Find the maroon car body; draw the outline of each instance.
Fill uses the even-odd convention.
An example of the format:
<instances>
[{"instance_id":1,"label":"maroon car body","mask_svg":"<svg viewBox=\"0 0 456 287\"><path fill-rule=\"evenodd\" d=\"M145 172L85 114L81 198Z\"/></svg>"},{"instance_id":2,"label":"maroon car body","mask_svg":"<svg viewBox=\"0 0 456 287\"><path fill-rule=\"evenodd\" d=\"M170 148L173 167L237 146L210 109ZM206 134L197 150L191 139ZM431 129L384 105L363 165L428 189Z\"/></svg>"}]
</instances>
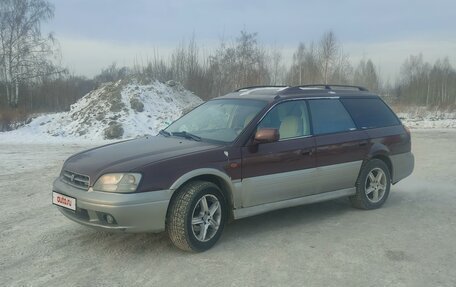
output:
<instances>
[{"instance_id":1,"label":"maroon car body","mask_svg":"<svg viewBox=\"0 0 456 287\"><path fill-rule=\"evenodd\" d=\"M178 192L191 182L209 182L217 186L226 202L228 216L235 219L286 207L347 196L355 199L360 178L367 163L379 161L387 167L386 172L381 166L373 168L374 173L364 175L371 179L381 171L389 181L384 181L384 199L379 200L381 182L365 179L366 203L373 205L384 202L389 192L389 183L396 183L412 173L414 164L410 133L380 97L361 88L330 86L323 85L308 87L257 87L242 89L209 102L249 101L255 104L258 110L255 114L234 117L229 122L236 134L231 141L216 140L204 137L202 132L192 138L173 127L179 124L179 120L159 135L110 144L73 155L64 164L61 175L54 183L53 189L55 193L75 199L77 207L74 211L60 205L61 212L71 219L83 224L107 230L135 231L164 231L170 206ZM105 174L131 174L140 178L132 192L109 192L94 189L98 180ZM369 201L368 190L373 190L377 201ZM228 130L223 136L233 133Z\"/></svg>"}]
</instances>

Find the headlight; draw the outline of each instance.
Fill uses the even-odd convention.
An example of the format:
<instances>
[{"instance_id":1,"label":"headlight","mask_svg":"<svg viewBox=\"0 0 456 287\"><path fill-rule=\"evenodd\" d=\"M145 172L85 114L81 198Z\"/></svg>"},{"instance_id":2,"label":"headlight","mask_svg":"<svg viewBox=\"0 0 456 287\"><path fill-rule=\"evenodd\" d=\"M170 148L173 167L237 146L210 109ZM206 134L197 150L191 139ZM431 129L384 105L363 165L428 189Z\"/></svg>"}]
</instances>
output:
<instances>
[{"instance_id":1,"label":"headlight","mask_svg":"<svg viewBox=\"0 0 456 287\"><path fill-rule=\"evenodd\" d=\"M135 173L112 173L110 174L106 174L102 176L98 179L94 185L93 189L98 191L113 192L123 193L132 192L136 191L138 185L141 178L141 174Z\"/></svg>"}]
</instances>

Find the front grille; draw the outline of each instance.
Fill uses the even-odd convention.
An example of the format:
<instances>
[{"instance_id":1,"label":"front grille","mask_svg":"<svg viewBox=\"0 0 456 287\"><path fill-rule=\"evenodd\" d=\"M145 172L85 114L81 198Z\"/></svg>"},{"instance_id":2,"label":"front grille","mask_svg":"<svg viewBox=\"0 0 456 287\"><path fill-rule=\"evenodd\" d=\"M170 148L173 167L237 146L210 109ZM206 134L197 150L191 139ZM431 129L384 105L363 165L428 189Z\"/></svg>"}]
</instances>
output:
<instances>
[{"instance_id":1,"label":"front grille","mask_svg":"<svg viewBox=\"0 0 456 287\"><path fill-rule=\"evenodd\" d=\"M64 170L62 173L62 181L63 181L68 184L81 189L88 190L89 186L89 177L87 176Z\"/></svg>"}]
</instances>

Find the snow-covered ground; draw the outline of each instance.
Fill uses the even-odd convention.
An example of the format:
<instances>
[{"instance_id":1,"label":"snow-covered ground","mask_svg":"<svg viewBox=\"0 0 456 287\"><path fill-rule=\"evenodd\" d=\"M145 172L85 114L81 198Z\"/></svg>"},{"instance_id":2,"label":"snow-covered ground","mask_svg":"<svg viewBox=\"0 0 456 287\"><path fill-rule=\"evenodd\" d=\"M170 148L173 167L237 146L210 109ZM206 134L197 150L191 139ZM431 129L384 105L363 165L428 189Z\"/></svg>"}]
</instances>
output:
<instances>
[{"instance_id":1,"label":"snow-covered ground","mask_svg":"<svg viewBox=\"0 0 456 287\"><path fill-rule=\"evenodd\" d=\"M189 91L184 89L180 84L173 82L167 84L156 81L148 85L140 85L131 80L127 82L123 81L107 84L89 93L71 106L70 111L59 113L41 115L34 119L28 124L13 131L0 133L0 142L7 143L51 143L97 143L107 141L106 130L111 128L113 133L111 138L133 138L144 135L157 133L183 114L187 110L192 108L202 103L201 99ZM119 137L119 129L113 126L121 127L122 131Z\"/></svg>"},{"instance_id":2,"label":"snow-covered ground","mask_svg":"<svg viewBox=\"0 0 456 287\"><path fill-rule=\"evenodd\" d=\"M226 227L220 241L209 251L198 254L183 253L174 247L165 234L113 234L96 231L68 220L51 203L51 183L60 171L63 161L70 155L91 146L76 144L0 144L0 286L247 286L456 286L454 267L456 263L456 211L454 207L456 200L455 186L456 130L448 129L442 131L432 130L412 130L413 150L416 157L415 171L411 176L393 186L389 198L383 207L377 210L363 211L351 208L348 200L344 199L281 210L233 222Z\"/></svg>"},{"instance_id":3,"label":"snow-covered ground","mask_svg":"<svg viewBox=\"0 0 456 287\"><path fill-rule=\"evenodd\" d=\"M448 112L437 110L427 109L424 107L415 107L413 108L409 108L408 110L396 113L400 119L401 118L402 122L407 126L413 129L426 129L435 128L439 129L452 128L456 128L456 112Z\"/></svg>"}]
</instances>

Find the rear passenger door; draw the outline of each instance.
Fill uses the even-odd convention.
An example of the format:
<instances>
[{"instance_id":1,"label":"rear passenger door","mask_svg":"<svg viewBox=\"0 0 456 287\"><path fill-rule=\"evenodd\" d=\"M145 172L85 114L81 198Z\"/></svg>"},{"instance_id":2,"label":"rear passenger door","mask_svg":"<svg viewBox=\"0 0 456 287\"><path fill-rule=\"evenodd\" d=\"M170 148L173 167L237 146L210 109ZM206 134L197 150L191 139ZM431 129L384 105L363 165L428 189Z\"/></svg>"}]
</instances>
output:
<instances>
[{"instance_id":1,"label":"rear passenger door","mask_svg":"<svg viewBox=\"0 0 456 287\"><path fill-rule=\"evenodd\" d=\"M308 100L311 116L313 131L315 136L316 148L316 160L318 184L318 192L325 192L354 187L363 159L367 156L368 140L368 136L366 132L362 130L358 130L350 115L338 98L328 98L326 99L312 99Z\"/></svg>"}]
</instances>

